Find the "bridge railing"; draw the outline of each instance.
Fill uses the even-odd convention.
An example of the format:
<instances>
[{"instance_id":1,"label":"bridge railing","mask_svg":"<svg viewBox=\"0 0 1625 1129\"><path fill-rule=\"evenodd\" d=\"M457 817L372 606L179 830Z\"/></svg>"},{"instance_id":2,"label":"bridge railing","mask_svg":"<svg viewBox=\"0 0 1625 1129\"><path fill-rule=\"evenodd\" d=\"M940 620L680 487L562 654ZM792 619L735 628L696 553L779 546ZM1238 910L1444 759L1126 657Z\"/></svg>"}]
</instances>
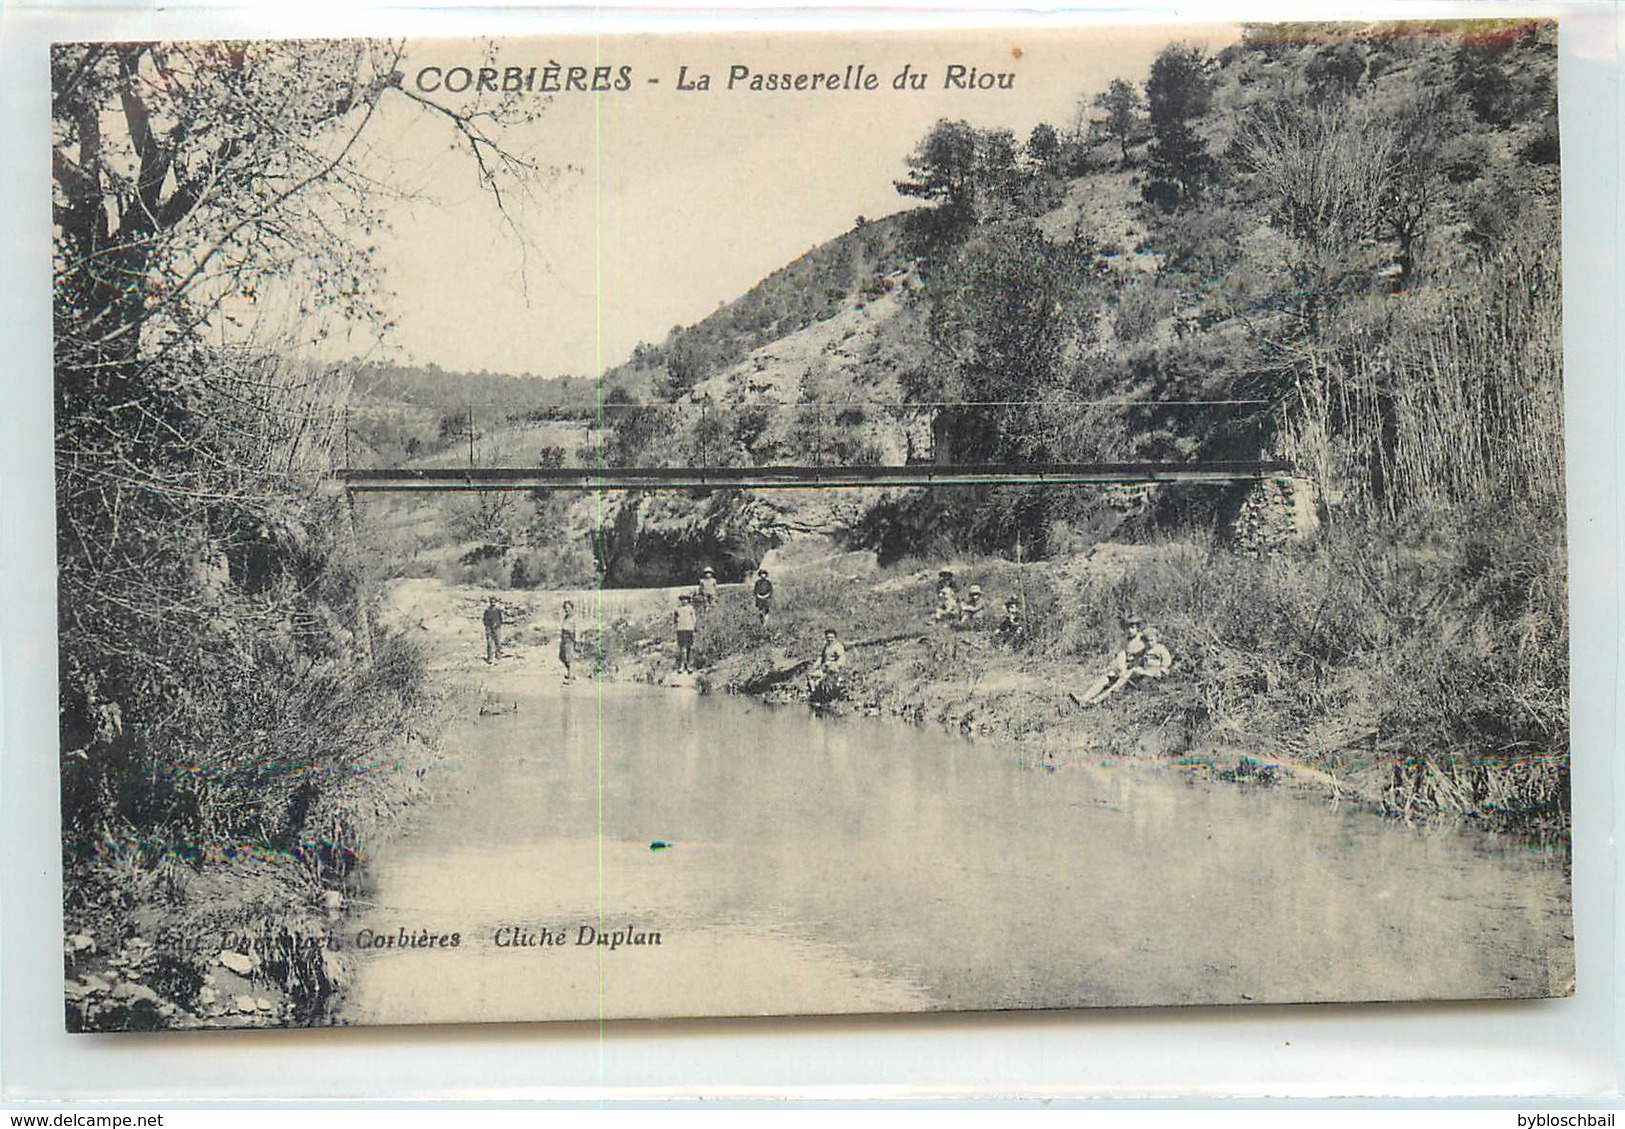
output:
<instances>
[{"instance_id":1,"label":"bridge railing","mask_svg":"<svg viewBox=\"0 0 1625 1129\"><path fill-rule=\"evenodd\" d=\"M579 412L543 419L487 416L487 429L502 428L511 440L516 429L562 425L601 433L596 453L586 443L576 449L576 466L564 466L557 446L545 461L546 447L522 456L480 449L480 417L469 404L464 431L434 454L434 464L363 467L354 465L347 418L344 464L335 475L347 489L359 492L437 490L511 491L851 487L1017 484L1115 484L1173 482L1225 483L1291 474L1292 466L1281 460L1025 463L1001 462L957 463L937 461L933 441L942 413L1031 409L1066 412L1132 409L1146 411L1205 408L1271 409L1278 405L1259 399L1140 400L1134 399L909 401L862 397L858 399L777 401L775 407L798 410L805 449L802 460L754 466L713 465L704 444L710 430L702 425L712 411L737 410L705 399L668 402L605 401L587 419ZM697 442L690 446L695 465L624 467L605 457L601 436L629 410L698 415ZM885 409L896 425L911 427L928 438L919 446L909 439L905 461L889 463L826 461L823 434L831 422L857 410ZM456 451L467 440L467 461Z\"/></svg>"}]
</instances>

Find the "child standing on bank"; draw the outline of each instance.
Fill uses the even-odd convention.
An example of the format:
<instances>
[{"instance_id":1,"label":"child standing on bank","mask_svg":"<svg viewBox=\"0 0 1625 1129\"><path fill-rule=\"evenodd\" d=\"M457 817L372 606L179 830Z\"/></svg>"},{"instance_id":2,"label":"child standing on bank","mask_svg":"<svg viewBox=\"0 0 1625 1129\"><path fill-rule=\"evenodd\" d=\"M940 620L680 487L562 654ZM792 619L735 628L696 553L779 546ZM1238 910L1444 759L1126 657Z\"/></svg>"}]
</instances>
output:
<instances>
[{"instance_id":1,"label":"child standing on bank","mask_svg":"<svg viewBox=\"0 0 1625 1129\"><path fill-rule=\"evenodd\" d=\"M567 684L573 682L573 657L576 644L576 621L573 602L565 599L562 606L559 630L559 639L558 658L564 668L563 682Z\"/></svg>"},{"instance_id":2,"label":"child standing on bank","mask_svg":"<svg viewBox=\"0 0 1625 1129\"><path fill-rule=\"evenodd\" d=\"M692 594L684 592L680 595L678 606L674 613L674 622L677 640L677 670L683 673L693 673L692 652L697 619Z\"/></svg>"},{"instance_id":3,"label":"child standing on bank","mask_svg":"<svg viewBox=\"0 0 1625 1129\"><path fill-rule=\"evenodd\" d=\"M753 598L760 625L764 630L768 628L771 614L774 588L766 569L759 569L753 589Z\"/></svg>"}]
</instances>

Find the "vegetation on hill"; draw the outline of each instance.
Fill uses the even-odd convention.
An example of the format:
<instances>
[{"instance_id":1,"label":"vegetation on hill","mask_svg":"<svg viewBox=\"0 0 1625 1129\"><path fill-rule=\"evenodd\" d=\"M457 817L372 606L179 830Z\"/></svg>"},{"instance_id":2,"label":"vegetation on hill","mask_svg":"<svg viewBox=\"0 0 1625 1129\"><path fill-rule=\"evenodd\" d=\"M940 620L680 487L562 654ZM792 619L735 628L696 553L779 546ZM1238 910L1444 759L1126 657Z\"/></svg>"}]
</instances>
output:
<instances>
[{"instance_id":1,"label":"vegetation on hill","mask_svg":"<svg viewBox=\"0 0 1625 1129\"><path fill-rule=\"evenodd\" d=\"M1086 105L1096 112L1081 128L1040 127L1028 139L943 120L920 142L897 189L927 205L847 233L632 363L671 403L621 413L605 457L623 463L693 462L697 453L762 462L817 462L835 442L813 419L862 419L891 399L893 417L928 418L933 441L908 453L952 462L1289 457L1317 482L1342 517L1397 514L1414 506L1493 504L1515 482L1532 505L1560 496L1556 147L1554 26L1525 24L1256 28L1217 56L1176 44L1161 53L1142 92L1122 79ZM975 496L916 494L869 526L939 528L940 514L965 547L1045 546L1056 522L1099 524L1106 498L1003 489ZM821 362L783 373L797 358L782 347L885 300L884 324L857 341L850 379L829 383ZM765 445L757 438L792 411L803 420L784 441ZM1209 499L1214 514L1235 502Z\"/></svg>"},{"instance_id":2,"label":"vegetation on hill","mask_svg":"<svg viewBox=\"0 0 1625 1129\"><path fill-rule=\"evenodd\" d=\"M355 366L345 419L349 456L359 464L399 465L450 451L458 451L507 426L562 421L590 422L597 420L606 388L599 381L570 376L551 378L483 372L450 372L435 364L412 366L375 362ZM609 385L610 394L626 392L621 385Z\"/></svg>"},{"instance_id":3,"label":"vegetation on hill","mask_svg":"<svg viewBox=\"0 0 1625 1129\"><path fill-rule=\"evenodd\" d=\"M766 278L692 327L674 327L663 343L638 345L629 361L604 373L604 387L630 389L650 383L663 398L676 401L701 382L725 370L757 347L793 334L818 321L829 318L847 302L878 293L882 278L908 265L898 246L899 216L870 222L861 216L852 230L819 246Z\"/></svg>"}]
</instances>

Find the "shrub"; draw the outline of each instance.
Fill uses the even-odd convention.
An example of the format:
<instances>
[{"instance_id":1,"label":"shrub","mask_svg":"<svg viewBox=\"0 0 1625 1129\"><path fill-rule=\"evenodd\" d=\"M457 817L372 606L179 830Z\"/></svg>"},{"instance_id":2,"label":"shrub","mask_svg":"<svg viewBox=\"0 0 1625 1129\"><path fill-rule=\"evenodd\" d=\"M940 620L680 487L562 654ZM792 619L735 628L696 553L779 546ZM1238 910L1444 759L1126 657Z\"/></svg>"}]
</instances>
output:
<instances>
[{"instance_id":1,"label":"shrub","mask_svg":"<svg viewBox=\"0 0 1625 1129\"><path fill-rule=\"evenodd\" d=\"M567 589L589 587L596 582L596 574L591 555L585 547L571 544L527 548L513 552L508 582L509 586L516 589Z\"/></svg>"},{"instance_id":2,"label":"shrub","mask_svg":"<svg viewBox=\"0 0 1625 1129\"><path fill-rule=\"evenodd\" d=\"M1157 325L1173 313L1177 300L1174 292L1144 283L1127 285L1121 292L1113 315L1113 327L1117 339L1125 345L1142 341L1153 332Z\"/></svg>"}]
</instances>

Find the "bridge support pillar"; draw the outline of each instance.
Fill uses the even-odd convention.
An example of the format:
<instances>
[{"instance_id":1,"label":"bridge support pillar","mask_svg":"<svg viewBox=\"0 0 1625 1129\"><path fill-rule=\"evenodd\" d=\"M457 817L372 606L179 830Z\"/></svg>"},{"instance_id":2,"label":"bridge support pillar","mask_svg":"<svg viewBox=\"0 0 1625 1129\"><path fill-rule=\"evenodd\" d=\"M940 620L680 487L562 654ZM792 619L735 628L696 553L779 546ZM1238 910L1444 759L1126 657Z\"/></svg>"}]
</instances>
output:
<instances>
[{"instance_id":1,"label":"bridge support pillar","mask_svg":"<svg viewBox=\"0 0 1625 1129\"><path fill-rule=\"evenodd\" d=\"M1263 479L1250 488L1236 517L1232 534L1235 547L1241 551L1262 554L1277 552L1288 546L1312 539L1320 530L1320 494L1314 482L1305 477L1282 476Z\"/></svg>"}]
</instances>

